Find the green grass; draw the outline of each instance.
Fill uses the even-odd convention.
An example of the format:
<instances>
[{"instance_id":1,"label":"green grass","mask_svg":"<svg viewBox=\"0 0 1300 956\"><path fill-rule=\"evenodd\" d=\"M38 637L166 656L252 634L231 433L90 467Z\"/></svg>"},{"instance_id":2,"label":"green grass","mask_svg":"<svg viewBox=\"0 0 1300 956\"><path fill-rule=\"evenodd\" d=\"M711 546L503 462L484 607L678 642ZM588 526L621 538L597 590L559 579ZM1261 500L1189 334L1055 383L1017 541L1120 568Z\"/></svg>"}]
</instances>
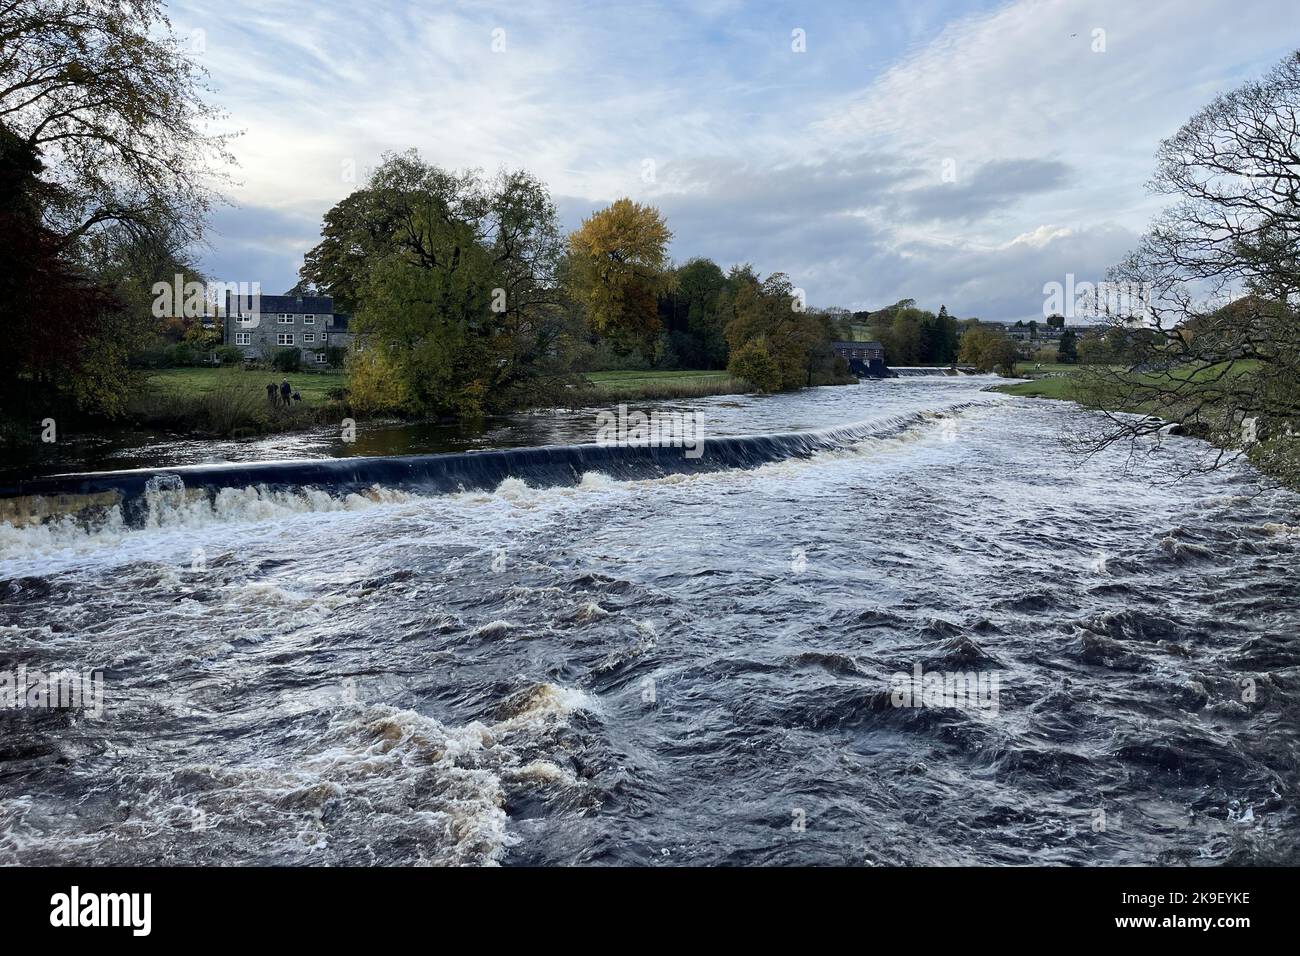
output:
<instances>
[{"instance_id":1,"label":"green grass","mask_svg":"<svg viewBox=\"0 0 1300 956\"><path fill-rule=\"evenodd\" d=\"M266 384L273 382L278 386L287 377L292 388L302 395L302 405L309 407L322 406L328 399L327 390L343 385L345 377L342 371L283 373L269 370L251 371L229 367L221 367L168 369L150 373L147 378L148 388L187 395L200 395L231 386L256 390L264 398Z\"/></svg>"},{"instance_id":2,"label":"green grass","mask_svg":"<svg viewBox=\"0 0 1300 956\"><path fill-rule=\"evenodd\" d=\"M1050 363L1040 363L1032 361L1021 361L1016 364L1016 376L1024 378L1035 378L1053 375L1072 374L1081 367L1076 364Z\"/></svg>"},{"instance_id":3,"label":"green grass","mask_svg":"<svg viewBox=\"0 0 1300 956\"><path fill-rule=\"evenodd\" d=\"M649 384L671 382L700 382L710 380L725 380L730 376L723 370L683 370L665 371L643 370L619 370L586 373L587 379L595 385L616 389L640 389Z\"/></svg>"},{"instance_id":4,"label":"green grass","mask_svg":"<svg viewBox=\"0 0 1300 956\"><path fill-rule=\"evenodd\" d=\"M1073 383L1069 374L1056 377L1045 377L1026 382L997 386L991 390L1016 396L1068 400L1074 399Z\"/></svg>"},{"instance_id":5,"label":"green grass","mask_svg":"<svg viewBox=\"0 0 1300 956\"><path fill-rule=\"evenodd\" d=\"M694 398L725 394L742 394L751 390L747 383L729 375L725 371L709 370L654 371L640 370L621 370L586 373L590 387L572 392L573 399L584 405L593 405L642 400Z\"/></svg>"},{"instance_id":6,"label":"green grass","mask_svg":"<svg viewBox=\"0 0 1300 956\"><path fill-rule=\"evenodd\" d=\"M1078 399L1072 378L1092 367L1083 365L1043 364L1039 369L1034 362L1017 363L1016 376L1031 380L1027 382L998 386L992 390L1012 395L1068 400ZM1176 381L1180 376L1187 382L1209 381L1222 371L1221 367L1197 369L1184 373L1174 370L1168 373L1134 373L1129 377L1134 383L1151 385ZM1252 372L1258 363L1237 361L1228 374L1229 379ZM1147 413L1152 410L1140 407L1120 410ZM1111 366L1112 371L1122 371L1122 367Z\"/></svg>"}]
</instances>

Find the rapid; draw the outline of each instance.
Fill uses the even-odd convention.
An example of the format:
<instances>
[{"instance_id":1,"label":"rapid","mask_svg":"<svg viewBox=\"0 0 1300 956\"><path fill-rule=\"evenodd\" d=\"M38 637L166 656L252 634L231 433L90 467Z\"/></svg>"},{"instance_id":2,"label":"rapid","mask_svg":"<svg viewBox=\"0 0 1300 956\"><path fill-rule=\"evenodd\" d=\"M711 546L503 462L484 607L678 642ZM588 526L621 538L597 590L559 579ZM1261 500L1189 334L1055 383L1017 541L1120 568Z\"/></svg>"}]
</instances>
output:
<instances>
[{"instance_id":1,"label":"rapid","mask_svg":"<svg viewBox=\"0 0 1300 956\"><path fill-rule=\"evenodd\" d=\"M696 465L641 449L592 449L592 411L519 418L471 446L495 451L428 455L419 467L308 442L292 465L245 461L219 468L159 449L152 473L112 475L128 497L91 519L0 526L0 671L102 671L104 713L22 707L0 710L0 864L849 864L1192 864L1298 862L1297 787L1300 782L1300 496L1266 488L1244 463L1174 481L1206 452L1193 438L1153 440L1138 457L1116 448L1081 461L1060 443L1091 414L1073 405L987 393L985 377L914 377L768 397L725 396L663 406L701 414L707 452ZM997 707L899 705L898 674L996 674Z\"/></svg>"}]
</instances>

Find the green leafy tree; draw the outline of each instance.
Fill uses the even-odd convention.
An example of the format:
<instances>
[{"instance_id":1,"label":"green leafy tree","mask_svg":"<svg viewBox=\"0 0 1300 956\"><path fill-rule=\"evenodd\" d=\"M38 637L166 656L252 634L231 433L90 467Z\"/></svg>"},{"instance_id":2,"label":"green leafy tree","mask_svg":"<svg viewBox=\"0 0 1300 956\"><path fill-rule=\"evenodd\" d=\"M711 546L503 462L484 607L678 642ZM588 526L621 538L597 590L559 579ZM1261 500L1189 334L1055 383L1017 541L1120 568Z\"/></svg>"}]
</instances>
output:
<instances>
[{"instance_id":1,"label":"green leafy tree","mask_svg":"<svg viewBox=\"0 0 1300 956\"><path fill-rule=\"evenodd\" d=\"M959 361L986 373L996 371L1006 374L1013 374L1018 355L1015 344L1001 331L977 323L967 328L962 338Z\"/></svg>"},{"instance_id":2,"label":"green leafy tree","mask_svg":"<svg viewBox=\"0 0 1300 956\"><path fill-rule=\"evenodd\" d=\"M149 313L141 308L140 288L146 274L139 257L113 258L152 236L180 237L182 244L198 239L230 153L204 133L205 123L219 115L203 102L204 77L171 29L157 0L105 3L80 0L10 0L0 6L0 256L0 314L6 315L6 343L0 351L0 408L6 416L25 417L33 407L47 414L66 408L107 416L122 412L132 382L127 360L150 330Z\"/></svg>"},{"instance_id":3,"label":"green leafy tree","mask_svg":"<svg viewBox=\"0 0 1300 956\"><path fill-rule=\"evenodd\" d=\"M737 349L732 352L728 365L728 373L747 382L759 392L776 392L782 389L782 372L766 341L760 337L746 342Z\"/></svg>"},{"instance_id":4,"label":"green leafy tree","mask_svg":"<svg viewBox=\"0 0 1300 956\"><path fill-rule=\"evenodd\" d=\"M1078 347L1078 335L1073 329L1068 329L1062 333L1057 346L1058 362L1065 364L1075 364L1079 362Z\"/></svg>"},{"instance_id":5,"label":"green leafy tree","mask_svg":"<svg viewBox=\"0 0 1300 956\"><path fill-rule=\"evenodd\" d=\"M0 122L43 160L45 190L42 218L65 252L104 223L133 221L151 228L161 223L193 240L198 239L230 155L223 141L204 132L207 124L223 115L203 100L207 77L188 53L188 41L174 34L160 0L123 0L111 3L80 0L8 0L0 26Z\"/></svg>"},{"instance_id":6,"label":"green leafy tree","mask_svg":"<svg viewBox=\"0 0 1300 956\"><path fill-rule=\"evenodd\" d=\"M829 327L820 317L801 308L788 277L781 273L774 273L761 281L749 266L734 267L728 278L728 288L720 299L720 310L726 323L725 333L732 357L749 343L759 341L778 367L781 389L793 389L808 385L818 360L818 354L829 341Z\"/></svg>"},{"instance_id":7,"label":"green leafy tree","mask_svg":"<svg viewBox=\"0 0 1300 956\"><path fill-rule=\"evenodd\" d=\"M415 414L472 418L491 411L553 399L573 380L571 369L580 334L560 302L559 267L564 248L554 207L545 186L524 171L504 172L487 181L475 172L452 173L426 163L414 151L387 155L366 184L327 213L324 239L307 257L301 278L355 309L356 330L371 357L355 365L368 391L389 401L399 395L405 411ZM400 386L378 386L380 375L396 375Z\"/></svg>"},{"instance_id":8,"label":"green leafy tree","mask_svg":"<svg viewBox=\"0 0 1300 956\"><path fill-rule=\"evenodd\" d=\"M720 267L709 259L695 258L677 268L672 288L659 298L659 318L667 333L666 340L680 367L700 369L724 368L728 358L728 348L719 309L720 298L727 285L726 277Z\"/></svg>"}]
</instances>

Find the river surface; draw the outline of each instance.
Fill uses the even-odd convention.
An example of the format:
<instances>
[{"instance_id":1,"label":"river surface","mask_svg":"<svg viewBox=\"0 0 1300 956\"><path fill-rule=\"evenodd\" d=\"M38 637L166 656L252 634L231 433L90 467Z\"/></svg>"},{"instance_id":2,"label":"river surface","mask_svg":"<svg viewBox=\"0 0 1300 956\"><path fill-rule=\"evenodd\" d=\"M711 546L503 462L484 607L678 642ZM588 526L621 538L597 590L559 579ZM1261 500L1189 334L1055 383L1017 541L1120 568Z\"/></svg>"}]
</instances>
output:
<instances>
[{"instance_id":1,"label":"river surface","mask_svg":"<svg viewBox=\"0 0 1300 956\"><path fill-rule=\"evenodd\" d=\"M0 713L0 864L1079 864L1298 862L1297 784L1300 779L1300 497L1259 488L1245 464L1169 482L1206 452L1197 440L1165 439L1135 458L1117 449L1081 462L1059 444L1089 416L1073 405L997 396L973 377L902 379L764 398L727 396L662 407L700 411L706 436L768 435L879 421L851 444L748 468L624 480L589 471L569 486L537 487L522 473L489 490L427 495L414 488L225 490L211 503L154 504L140 528L114 521L0 529L0 671L103 671L103 713L27 707ZM509 420L461 448L593 441L591 411ZM393 453L392 436L364 443L350 446L322 435L223 447L216 458ZM901 698L899 676L970 674L986 696ZM213 449L165 444L129 463L166 465L212 459ZM411 432L402 451L446 450L448 438Z\"/></svg>"}]
</instances>

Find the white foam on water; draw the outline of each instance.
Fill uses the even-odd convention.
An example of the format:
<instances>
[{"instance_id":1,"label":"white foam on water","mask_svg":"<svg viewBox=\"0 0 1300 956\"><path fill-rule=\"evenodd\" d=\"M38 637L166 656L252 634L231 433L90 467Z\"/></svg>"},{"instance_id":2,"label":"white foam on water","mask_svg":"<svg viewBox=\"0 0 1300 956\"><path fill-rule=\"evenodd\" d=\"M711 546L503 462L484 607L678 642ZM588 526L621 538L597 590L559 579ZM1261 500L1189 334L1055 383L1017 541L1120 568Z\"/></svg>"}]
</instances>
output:
<instances>
[{"instance_id":1,"label":"white foam on water","mask_svg":"<svg viewBox=\"0 0 1300 956\"><path fill-rule=\"evenodd\" d=\"M611 612L601 606L596 602L589 601L582 604L577 610L574 615L575 620L581 622L588 622L609 616Z\"/></svg>"},{"instance_id":2,"label":"white foam on water","mask_svg":"<svg viewBox=\"0 0 1300 956\"><path fill-rule=\"evenodd\" d=\"M511 732L523 729L538 730L551 720L566 717L576 712L598 713L601 709L598 699L579 689L566 688L550 683L542 683L515 697L513 714L492 726L495 732Z\"/></svg>"},{"instance_id":3,"label":"white foam on water","mask_svg":"<svg viewBox=\"0 0 1300 956\"><path fill-rule=\"evenodd\" d=\"M525 480L514 477L506 477L493 492L496 496L519 505L525 506L533 503L537 495L537 490L530 487Z\"/></svg>"},{"instance_id":4,"label":"white foam on water","mask_svg":"<svg viewBox=\"0 0 1300 956\"><path fill-rule=\"evenodd\" d=\"M272 491L263 486L223 489L211 498L203 496L190 500L175 491L147 491L144 528L135 530L125 524L120 507L115 506L89 523L65 516L42 524L15 526L7 522L0 523L0 577L11 572L4 565L26 559L45 559L55 564L79 564L81 559L146 541L196 543L193 532L206 530L280 524L320 514L367 512L377 508L421 502L420 496L375 486L365 492L335 497L317 488L304 488L293 491Z\"/></svg>"},{"instance_id":5,"label":"white foam on water","mask_svg":"<svg viewBox=\"0 0 1300 956\"><path fill-rule=\"evenodd\" d=\"M68 814L47 815L29 797L0 803L0 863L21 863L32 854L102 853L105 845L138 848L159 862L178 859L195 818L213 838L233 840L251 855L325 862L361 862L371 850L429 865L496 865L517 841L506 812L508 786L563 788L579 785L575 774L540 749L554 745L548 733L577 711L596 712L599 702L583 691L540 682L512 696L513 714L495 723L475 721L459 726L392 705L324 701L335 713L324 733L309 733L293 738L307 743L307 752L274 760L187 764L162 772L151 786L141 788L128 816L107 822Z\"/></svg>"},{"instance_id":6,"label":"white foam on water","mask_svg":"<svg viewBox=\"0 0 1300 956\"><path fill-rule=\"evenodd\" d=\"M473 637L502 638L509 636L515 629L515 625L509 621L497 619L487 623L473 630Z\"/></svg>"},{"instance_id":7,"label":"white foam on water","mask_svg":"<svg viewBox=\"0 0 1300 956\"><path fill-rule=\"evenodd\" d=\"M1259 526L1259 529L1270 535L1279 536L1291 536L1300 533L1300 526L1293 526L1286 523L1278 522L1268 522Z\"/></svg>"},{"instance_id":8,"label":"white foam on water","mask_svg":"<svg viewBox=\"0 0 1300 956\"><path fill-rule=\"evenodd\" d=\"M605 490L616 486L620 483L610 476L598 471L588 471L583 473L578 488L585 491Z\"/></svg>"},{"instance_id":9,"label":"white foam on water","mask_svg":"<svg viewBox=\"0 0 1300 956\"><path fill-rule=\"evenodd\" d=\"M176 476L165 476L146 490L144 528L127 527L119 507L110 509L90 525L67 516L44 524L17 527L0 522L0 578L79 568L106 560L116 564L177 553L210 540L218 548L227 548L234 532L291 532L299 522L312 522L312 535L319 535L322 517L341 518L354 514L423 514L435 508L447 514L443 526L452 529L478 510L498 521L497 534L512 527L508 515L523 510L544 514L570 507L589 507L609 494L655 487L738 482L786 477L829 462L902 450L920 441L937 442L936 420L980 413L981 405L914 415L915 421L900 432L862 440L848 447L821 451L809 458L792 458L763 465L756 469L732 469L694 473L677 473L655 478L620 480L598 471L585 472L576 486L536 488L520 477L507 477L491 492L465 492L428 496L374 485L365 492L336 495L315 487L273 491L264 486L220 489L215 495L188 496Z\"/></svg>"},{"instance_id":10,"label":"white foam on water","mask_svg":"<svg viewBox=\"0 0 1300 956\"><path fill-rule=\"evenodd\" d=\"M509 779L513 781L545 785L576 786L577 780L572 771L549 761L541 760L536 760L508 773Z\"/></svg>"}]
</instances>

